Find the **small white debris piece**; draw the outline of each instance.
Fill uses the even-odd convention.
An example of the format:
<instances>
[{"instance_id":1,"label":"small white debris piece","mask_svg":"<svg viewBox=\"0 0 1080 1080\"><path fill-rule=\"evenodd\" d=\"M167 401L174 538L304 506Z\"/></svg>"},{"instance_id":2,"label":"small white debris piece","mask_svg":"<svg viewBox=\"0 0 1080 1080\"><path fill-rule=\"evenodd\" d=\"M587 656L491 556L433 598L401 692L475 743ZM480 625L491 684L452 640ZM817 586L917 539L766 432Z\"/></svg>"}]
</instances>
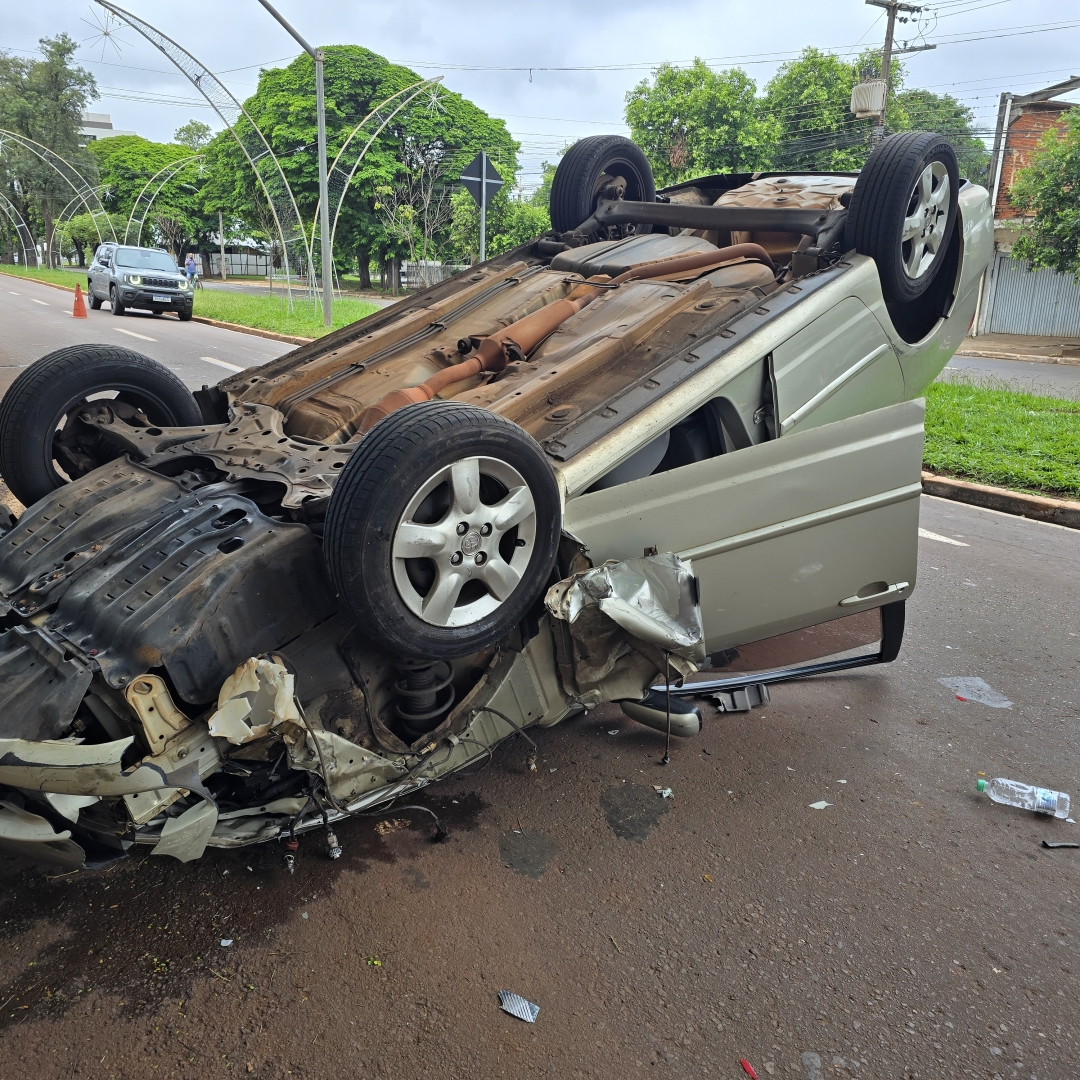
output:
<instances>
[{"instance_id":1,"label":"small white debris piece","mask_svg":"<svg viewBox=\"0 0 1080 1080\"><path fill-rule=\"evenodd\" d=\"M809 808L817 810L823 810L833 805L825 800L819 800L819 801L809 804Z\"/></svg>"},{"instance_id":2,"label":"small white debris piece","mask_svg":"<svg viewBox=\"0 0 1080 1080\"><path fill-rule=\"evenodd\" d=\"M920 527L917 534L922 538L933 540L955 546L966 547L970 545L961 541L935 533Z\"/></svg>"},{"instance_id":3,"label":"small white debris piece","mask_svg":"<svg viewBox=\"0 0 1080 1080\"><path fill-rule=\"evenodd\" d=\"M845 784L845 785L849 782L845 779L840 779L835 782L839 784Z\"/></svg>"},{"instance_id":4,"label":"small white debris piece","mask_svg":"<svg viewBox=\"0 0 1080 1080\"><path fill-rule=\"evenodd\" d=\"M516 993L502 989L498 994L500 1005L502 1010L529 1023L534 1023L539 1013L539 1006L528 1001Z\"/></svg>"},{"instance_id":5,"label":"small white debris piece","mask_svg":"<svg viewBox=\"0 0 1080 1080\"><path fill-rule=\"evenodd\" d=\"M300 917L304 920L308 920L309 917L307 912L302 912Z\"/></svg>"},{"instance_id":6,"label":"small white debris piece","mask_svg":"<svg viewBox=\"0 0 1080 1080\"><path fill-rule=\"evenodd\" d=\"M221 939L220 943L222 947L230 947L233 943L233 939L224 938L226 939Z\"/></svg>"},{"instance_id":7,"label":"small white debris piece","mask_svg":"<svg viewBox=\"0 0 1080 1080\"><path fill-rule=\"evenodd\" d=\"M294 698L294 678L283 665L264 659L252 657L239 666L224 682L219 693L216 712L209 718L209 731L212 736L225 738L234 745L240 745L262 737L273 727L285 721L300 721Z\"/></svg>"},{"instance_id":8,"label":"small white debris piece","mask_svg":"<svg viewBox=\"0 0 1080 1080\"><path fill-rule=\"evenodd\" d=\"M654 791L664 799L673 798L673 792L672 788L658 785L653 785Z\"/></svg>"},{"instance_id":9,"label":"small white debris piece","mask_svg":"<svg viewBox=\"0 0 1080 1080\"><path fill-rule=\"evenodd\" d=\"M957 697L962 700L978 702L993 708L1011 709L1014 705L1012 701L990 687L983 679L976 677L939 678L939 683L952 690Z\"/></svg>"},{"instance_id":10,"label":"small white debris piece","mask_svg":"<svg viewBox=\"0 0 1080 1080\"><path fill-rule=\"evenodd\" d=\"M795 771L792 767L788 766L786 771L790 771L794 772Z\"/></svg>"},{"instance_id":11,"label":"small white debris piece","mask_svg":"<svg viewBox=\"0 0 1080 1080\"><path fill-rule=\"evenodd\" d=\"M614 736L618 734L620 729L612 729L607 732L609 735Z\"/></svg>"}]
</instances>

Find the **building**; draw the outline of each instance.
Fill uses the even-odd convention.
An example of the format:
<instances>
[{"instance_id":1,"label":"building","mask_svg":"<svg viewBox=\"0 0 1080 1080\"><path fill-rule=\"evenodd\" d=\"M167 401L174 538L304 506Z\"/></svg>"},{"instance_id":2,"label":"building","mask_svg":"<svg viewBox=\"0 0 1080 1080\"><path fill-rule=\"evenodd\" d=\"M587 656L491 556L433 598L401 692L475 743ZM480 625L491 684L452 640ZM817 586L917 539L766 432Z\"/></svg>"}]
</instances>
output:
<instances>
[{"instance_id":1,"label":"building","mask_svg":"<svg viewBox=\"0 0 1080 1080\"><path fill-rule=\"evenodd\" d=\"M994 206L995 252L984 279L974 334L1000 333L1080 340L1080 285L1071 277L1044 268L1032 272L1027 265L1011 258L1011 250L1023 218L1010 199L1010 191L1019 171L1029 165L1047 131L1061 125L1063 115L1080 104L1056 100L1066 93L1080 89L1080 76L1027 95L1001 94L991 165L991 194Z\"/></svg>"},{"instance_id":2,"label":"building","mask_svg":"<svg viewBox=\"0 0 1080 1080\"><path fill-rule=\"evenodd\" d=\"M82 121L79 131L82 138L86 143L109 137L137 135L135 131L115 129L112 123L110 114L83 111L82 116Z\"/></svg>"}]
</instances>

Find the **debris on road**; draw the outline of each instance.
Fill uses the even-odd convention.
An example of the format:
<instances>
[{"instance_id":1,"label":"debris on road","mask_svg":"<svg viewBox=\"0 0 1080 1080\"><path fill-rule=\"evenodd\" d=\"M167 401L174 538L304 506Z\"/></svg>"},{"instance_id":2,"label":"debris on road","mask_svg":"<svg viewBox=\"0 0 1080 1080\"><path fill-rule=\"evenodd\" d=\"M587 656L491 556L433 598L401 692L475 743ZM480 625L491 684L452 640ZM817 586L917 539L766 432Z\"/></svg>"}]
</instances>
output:
<instances>
[{"instance_id":1,"label":"debris on road","mask_svg":"<svg viewBox=\"0 0 1080 1080\"><path fill-rule=\"evenodd\" d=\"M233 939L221 939L220 943L222 947L230 947L233 943Z\"/></svg>"},{"instance_id":2,"label":"debris on road","mask_svg":"<svg viewBox=\"0 0 1080 1080\"><path fill-rule=\"evenodd\" d=\"M957 677L955 678L942 678L937 681L953 691L958 700L979 702L992 708L1000 708L1011 709L1013 705L1012 701L990 687L981 677Z\"/></svg>"},{"instance_id":3,"label":"debris on road","mask_svg":"<svg viewBox=\"0 0 1080 1080\"><path fill-rule=\"evenodd\" d=\"M673 789L669 787L665 787L660 785L653 785L654 791L663 798L668 799L673 797Z\"/></svg>"},{"instance_id":4,"label":"debris on road","mask_svg":"<svg viewBox=\"0 0 1080 1080\"><path fill-rule=\"evenodd\" d=\"M1052 841L1042 840L1042 847L1052 849L1064 848L1069 849L1075 849L1080 848L1080 843L1063 841Z\"/></svg>"},{"instance_id":5,"label":"debris on road","mask_svg":"<svg viewBox=\"0 0 1080 1080\"><path fill-rule=\"evenodd\" d=\"M985 792L993 802L1064 819L1068 818L1070 806L1070 796L1066 793L1033 786L1002 778L996 778L989 781L982 779L977 780L977 787L980 792Z\"/></svg>"},{"instance_id":6,"label":"debris on road","mask_svg":"<svg viewBox=\"0 0 1080 1080\"><path fill-rule=\"evenodd\" d=\"M819 801L809 804L809 808L817 810L822 810L834 805L824 800L819 800Z\"/></svg>"},{"instance_id":7,"label":"debris on road","mask_svg":"<svg viewBox=\"0 0 1080 1080\"><path fill-rule=\"evenodd\" d=\"M539 1013L539 1006L528 1001L519 995L508 990L501 990L498 994L500 1006L504 1011L529 1023L534 1023Z\"/></svg>"},{"instance_id":8,"label":"debris on road","mask_svg":"<svg viewBox=\"0 0 1080 1080\"><path fill-rule=\"evenodd\" d=\"M746 1074L753 1080L757 1080L757 1075L751 1064L745 1059L740 1058L740 1064Z\"/></svg>"}]
</instances>

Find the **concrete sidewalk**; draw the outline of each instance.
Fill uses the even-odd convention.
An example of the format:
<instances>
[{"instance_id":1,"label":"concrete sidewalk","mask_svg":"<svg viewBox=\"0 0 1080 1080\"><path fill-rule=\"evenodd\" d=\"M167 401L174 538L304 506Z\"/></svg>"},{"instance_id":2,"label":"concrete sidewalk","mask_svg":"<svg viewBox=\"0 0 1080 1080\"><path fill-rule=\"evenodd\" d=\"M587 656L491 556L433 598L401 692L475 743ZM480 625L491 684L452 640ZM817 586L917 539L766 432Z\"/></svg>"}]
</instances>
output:
<instances>
[{"instance_id":1,"label":"concrete sidewalk","mask_svg":"<svg viewBox=\"0 0 1080 1080\"><path fill-rule=\"evenodd\" d=\"M1080 338L1056 338L1028 335L982 334L976 337L967 337L957 351L957 355L978 356L1001 359L1037 361L1080 365Z\"/></svg>"}]
</instances>

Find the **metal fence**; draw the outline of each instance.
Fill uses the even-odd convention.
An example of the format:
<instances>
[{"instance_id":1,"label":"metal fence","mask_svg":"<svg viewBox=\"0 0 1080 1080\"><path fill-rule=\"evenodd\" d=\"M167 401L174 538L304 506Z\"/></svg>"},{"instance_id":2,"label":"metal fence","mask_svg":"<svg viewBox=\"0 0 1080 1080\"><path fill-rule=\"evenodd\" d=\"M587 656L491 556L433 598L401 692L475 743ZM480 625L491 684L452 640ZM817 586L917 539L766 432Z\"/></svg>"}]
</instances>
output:
<instances>
[{"instance_id":1,"label":"metal fence","mask_svg":"<svg viewBox=\"0 0 1080 1080\"><path fill-rule=\"evenodd\" d=\"M422 261L410 262L406 260L401 263L401 279L402 287L406 289L421 289L447 279L468 268L463 265L445 264L435 261Z\"/></svg>"},{"instance_id":2,"label":"metal fence","mask_svg":"<svg viewBox=\"0 0 1080 1080\"><path fill-rule=\"evenodd\" d=\"M1074 278L1049 269L1030 270L1028 265L1003 252L997 252L992 267L984 314L980 321L979 332L1073 338L1080 337L1080 284Z\"/></svg>"},{"instance_id":3,"label":"metal fence","mask_svg":"<svg viewBox=\"0 0 1080 1080\"><path fill-rule=\"evenodd\" d=\"M225 266L227 274L231 276L265 276L270 272L271 256L254 253L225 253ZM197 253L196 258L201 276L218 276L221 259L219 252L210 253L210 268L207 272L203 255Z\"/></svg>"}]
</instances>

